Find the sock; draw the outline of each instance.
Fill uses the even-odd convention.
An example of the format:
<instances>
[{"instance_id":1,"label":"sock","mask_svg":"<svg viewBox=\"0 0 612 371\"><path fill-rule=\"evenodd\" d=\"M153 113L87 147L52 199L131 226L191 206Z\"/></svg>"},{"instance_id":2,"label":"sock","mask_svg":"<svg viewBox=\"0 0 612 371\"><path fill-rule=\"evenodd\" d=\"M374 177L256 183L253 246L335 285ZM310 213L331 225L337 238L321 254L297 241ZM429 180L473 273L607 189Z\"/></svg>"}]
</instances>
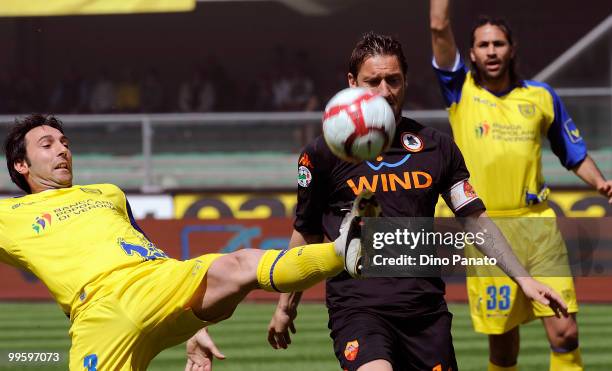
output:
<instances>
[{"instance_id":1,"label":"sock","mask_svg":"<svg viewBox=\"0 0 612 371\"><path fill-rule=\"evenodd\" d=\"M557 352L551 349L550 362L550 370L559 371L583 371L583 364L582 362L580 348L573 349L575 350L564 352Z\"/></svg>"},{"instance_id":2,"label":"sock","mask_svg":"<svg viewBox=\"0 0 612 371\"><path fill-rule=\"evenodd\" d=\"M259 262L257 270L257 277L260 287L267 291L286 292L303 291L326 278L335 276L343 270L343 259L336 255L333 243L321 243L292 248L287 250L270 250L265 252Z\"/></svg>"},{"instance_id":3,"label":"sock","mask_svg":"<svg viewBox=\"0 0 612 371\"><path fill-rule=\"evenodd\" d=\"M488 366L488 371L517 371L518 369L517 365L515 365L508 367L504 367L493 364L491 361L489 361Z\"/></svg>"}]
</instances>

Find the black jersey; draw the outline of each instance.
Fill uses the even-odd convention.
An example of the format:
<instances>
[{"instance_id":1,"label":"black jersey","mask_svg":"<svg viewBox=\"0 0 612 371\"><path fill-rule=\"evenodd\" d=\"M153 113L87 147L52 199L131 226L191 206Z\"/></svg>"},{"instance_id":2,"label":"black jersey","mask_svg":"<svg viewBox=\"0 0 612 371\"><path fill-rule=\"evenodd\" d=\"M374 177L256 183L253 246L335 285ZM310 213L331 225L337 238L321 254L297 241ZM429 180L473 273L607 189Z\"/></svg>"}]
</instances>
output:
<instances>
[{"instance_id":1,"label":"black jersey","mask_svg":"<svg viewBox=\"0 0 612 371\"><path fill-rule=\"evenodd\" d=\"M409 118L401 118L391 148L375 160L354 164L343 161L333 155L321 135L305 147L299 159L298 168L298 199L294 229L304 234L325 235L330 241L338 238L340 222L350 208L355 197L365 188L374 192L382 208L383 215L389 217L433 217L438 198L441 194L457 216L465 216L486 208L469 187L469 175L460 151L450 137L432 128L426 127ZM438 309L443 305L444 283L440 278L381 278L353 279L344 272L327 281L327 306L332 311L350 307L363 307L406 315L417 315ZM451 189L459 185L465 186L467 198L463 197L460 203L451 202Z\"/></svg>"}]
</instances>

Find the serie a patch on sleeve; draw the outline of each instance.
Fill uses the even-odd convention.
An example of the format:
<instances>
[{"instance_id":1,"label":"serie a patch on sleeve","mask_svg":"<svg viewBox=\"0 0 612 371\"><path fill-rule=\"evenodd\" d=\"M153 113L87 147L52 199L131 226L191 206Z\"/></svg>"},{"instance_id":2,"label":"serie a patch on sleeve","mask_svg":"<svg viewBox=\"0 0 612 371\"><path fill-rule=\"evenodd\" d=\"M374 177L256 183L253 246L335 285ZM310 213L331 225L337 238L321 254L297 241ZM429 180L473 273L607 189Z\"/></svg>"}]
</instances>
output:
<instances>
[{"instance_id":1,"label":"serie a patch on sleeve","mask_svg":"<svg viewBox=\"0 0 612 371\"><path fill-rule=\"evenodd\" d=\"M467 179L459 182L452 186L448 193L447 199L449 199L451 203L451 207L455 212L459 210L467 205L471 202L479 198L471 185Z\"/></svg>"},{"instance_id":2,"label":"serie a patch on sleeve","mask_svg":"<svg viewBox=\"0 0 612 371\"><path fill-rule=\"evenodd\" d=\"M309 186L312 180L312 175L309 169L305 166L299 166L298 170L298 174L297 181L299 186L305 188Z\"/></svg>"}]
</instances>

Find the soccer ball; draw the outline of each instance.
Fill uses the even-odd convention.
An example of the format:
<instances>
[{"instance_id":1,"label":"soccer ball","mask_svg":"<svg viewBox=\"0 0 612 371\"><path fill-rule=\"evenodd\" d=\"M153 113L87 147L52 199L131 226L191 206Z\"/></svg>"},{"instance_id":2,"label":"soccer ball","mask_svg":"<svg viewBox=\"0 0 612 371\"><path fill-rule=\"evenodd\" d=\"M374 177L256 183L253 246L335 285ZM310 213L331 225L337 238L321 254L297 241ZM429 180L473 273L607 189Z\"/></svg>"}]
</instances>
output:
<instances>
[{"instance_id":1,"label":"soccer ball","mask_svg":"<svg viewBox=\"0 0 612 371\"><path fill-rule=\"evenodd\" d=\"M389 148L396 129L396 123L393 111L389 104L383 97L364 88L347 88L337 93L326 106L323 121L323 133L325 141L331 150L337 157L350 162L360 162L366 160L372 160Z\"/></svg>"}]
</instances>

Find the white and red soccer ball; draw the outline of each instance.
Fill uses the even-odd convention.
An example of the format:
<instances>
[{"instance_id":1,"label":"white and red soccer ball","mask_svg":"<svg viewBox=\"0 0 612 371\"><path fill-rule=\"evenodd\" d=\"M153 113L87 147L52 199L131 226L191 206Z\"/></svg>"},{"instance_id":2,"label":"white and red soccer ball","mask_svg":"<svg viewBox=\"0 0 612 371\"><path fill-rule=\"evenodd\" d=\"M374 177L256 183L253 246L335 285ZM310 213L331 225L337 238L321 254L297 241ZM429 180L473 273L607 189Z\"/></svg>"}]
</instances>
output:
<instances>
[{"instance_id":1,"label":"white and red soccer ball","mask_svg":"<svg viewBox=\"0 0 612 371\"><path fill-rule=\"evenodd\" d=\"M323 120L323 134L326 142L333 153L343 160L351 162L360 162L366 160L372 160L390 147L396 128L396 122L393 111L385 98L364 88L347 88L337 93L327 104Z\"/></svg>"}]
</instances>

